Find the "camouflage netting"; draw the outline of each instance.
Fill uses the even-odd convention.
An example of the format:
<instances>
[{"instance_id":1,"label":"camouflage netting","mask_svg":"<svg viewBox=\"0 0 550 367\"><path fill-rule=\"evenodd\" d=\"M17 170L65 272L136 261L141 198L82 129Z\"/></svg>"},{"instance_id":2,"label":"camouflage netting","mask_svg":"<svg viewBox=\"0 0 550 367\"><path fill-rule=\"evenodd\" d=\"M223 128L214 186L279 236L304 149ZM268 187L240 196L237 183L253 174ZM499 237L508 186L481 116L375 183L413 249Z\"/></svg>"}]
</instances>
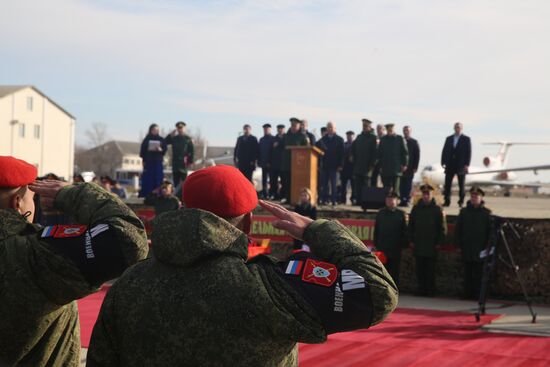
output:
<instances>
[{"instance_id":1,"label":"camouflage netting","mask_svg":"<svg viewBox=\"0 0 550 367\"><path fill-rule=\"evenodd\" d=\"M522 237L518 241L509 229L505 229L506 236L514 259L524 282L528 294L535 303L550 304L550 219L511 219L510 222ZM459 251L439 251L436 273L438 296L459 297L463 291L462 264ZM493 299L514 300L524 300L521 288L513 268L499 260L491 277L489 297ZM404 293L414 293L416 289L415 264L411 250L404 250L402 254L400 291ZM373 213L350 212L342 213L335 211L318 212L320 217L335 218L341 218L374 219ZM289 244L272 244L275 255L283 255L289 251ZM508 256L504 246L500 244L498 252L501 258L508 263ZM456 216L448 216L447 221L452 224L456 220Z\"/></svg>"}]
</instances>

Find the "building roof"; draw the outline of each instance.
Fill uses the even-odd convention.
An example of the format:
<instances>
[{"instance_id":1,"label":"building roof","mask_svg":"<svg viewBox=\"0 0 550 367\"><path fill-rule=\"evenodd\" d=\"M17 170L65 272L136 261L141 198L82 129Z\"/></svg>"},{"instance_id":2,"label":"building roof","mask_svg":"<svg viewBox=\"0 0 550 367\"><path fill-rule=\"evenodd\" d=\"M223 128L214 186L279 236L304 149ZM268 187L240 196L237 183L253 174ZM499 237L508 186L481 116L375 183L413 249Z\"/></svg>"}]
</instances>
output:
<instances>
[{"instance_id":1,"label":"building roof","mask_svg":"<svg viewBox=\"0 0 550 367\"><path fill-rule=\"evenodd\" d=\"M116 141L113 141L118 147L123 154L131 154L138 155L140 154L140 150L141 144L138 142L119 141L115 140Z\"/></svg>"},{"instance_id":2,"label":"building roof","mask_svg":"<svg viewBox=\"0 0 550 367\"><path fill-rule=\"evenodd\" d=\"M27 88L31 88L37 93L41 95L61 110L66 114L73 119L77 119L73 115L63 108L34 86L30 85L0 85L0 98L2 98L12 94L20 90Z\"/></svg>"},{"instance_id":3,"label":"building roof","mask_svg":"<svg viewBox=\"0 0 550 367\"><path fill-rule=\"evenodd\" d=\"M100 150L106 150L106 149L110 150L115 149L119 151L123 155L129 154L136 155L140 155L140 148L141 144L137 142L122 141L114 140L110 140L98 146L88 149L87 152L95 151Z\"/></svg>"}]
</instances>

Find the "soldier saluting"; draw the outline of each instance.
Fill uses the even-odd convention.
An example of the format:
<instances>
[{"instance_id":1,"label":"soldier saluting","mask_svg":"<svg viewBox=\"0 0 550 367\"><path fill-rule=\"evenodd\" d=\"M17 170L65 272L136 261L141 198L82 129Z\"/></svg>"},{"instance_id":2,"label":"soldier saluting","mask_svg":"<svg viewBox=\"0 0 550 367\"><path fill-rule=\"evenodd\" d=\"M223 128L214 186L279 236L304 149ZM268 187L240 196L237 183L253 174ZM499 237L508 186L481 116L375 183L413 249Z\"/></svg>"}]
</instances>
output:
<instances>
[{"instance_id":1,"label":"soldier saluting","mask_svg":"<svg viewBox=\"0 0 550 367\"><path fill-rule=\"evenodd\" d=\"M262 207L277 218L272 224L296 238L305 240L313 252L299 252L287 261L280 262L269 256L259 256L247 262L248 233L251 227L251 215L258 202L255 187L239 172L231 166L215 166L196 171L184 184L184 197L186 209L163 214L156 219L152 236L152 258L135 266L120 278L108 293L93 331L88 357L88 366L230 366L297 366L297 342L318 343L326 341L328 334L368 327L382 321L397 305L397 288L380 262L353 233L336 221L314 220L289 211L277 204L261 202Z\"/></svg>"},{"instance_id":2,"label":"soldier saluting","mask_svg":"<svg viewBox=\"0 0 550 367\"><path fill-rule=\"evenodd\" d=\"M96 185L86 183L71 185L58 181L34 181L37 175L35 167L23 161L7 156L0 156L0 268L2 280L0 301L0 365L51 366L79 366L80 356L80 336L77 306L75 300L96 291L104 281L117 277L129 266L146 257L148 251L146 237L143 225L130 209L117 198ZM59 225L42 228L32 223L35 209L33 199L35 193L40 195L45 206L51 205L75 220L78 225Z\"/></svg>"},{"instance_id":3,"label":"soldier saluting","mask_svg":"<svg viewBox=\"0 0 550 367\"><path fill-rule=\"evenodd\" d=\"M186 123L182 121L180 121L175 124L176 129L166 136L165 141L166 145L172 144L172 167L174 186L177 190L179 184L185 181L188 173L188 170L192 165L194 161L194 145L192 139L185 133Z\"/></svg>"}]
</instances>

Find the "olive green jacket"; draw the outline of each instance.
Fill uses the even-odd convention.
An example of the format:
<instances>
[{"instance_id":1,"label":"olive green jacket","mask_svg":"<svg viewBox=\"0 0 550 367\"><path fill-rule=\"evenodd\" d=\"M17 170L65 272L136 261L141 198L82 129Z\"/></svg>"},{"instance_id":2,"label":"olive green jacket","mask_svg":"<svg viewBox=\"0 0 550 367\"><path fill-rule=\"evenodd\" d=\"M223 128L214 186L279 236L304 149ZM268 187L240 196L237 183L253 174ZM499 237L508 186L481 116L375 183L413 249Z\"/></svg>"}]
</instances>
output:
<instances>
[{"instance_id":1,"label":"olive green jacket","mask_svg":"<svg viewBox=\"0 0 550 367\"><path fill-rule=\"evenodd\" d=\"M466 207L462 208L457 219L455 229L455 244L461 249L463 261L472 262L482 262L479 256L480 252L486 248L491 234L492 224L491 211L482 204L476 209L469 201Z\"/></svg>"},{"instance_id":2,"label":"olive green jacket","mask_svg":"<svg viewBox=\"0 0 550 367\"><path fill-rule=\"evenodd\" d=\"M172 144L172 168L173 172L177 171L185 174L188 170L186 163L190 164L194 162L194 145L191 138L187 135L179 135L173 136L170 134L166 136L165 141L167 145Z\"/></svg>"},{"instance_id":3,"label":"olive green jacket","mask_svg":"<svg viewBox=\"0 0 550 367\"><path fill-rule=\"evenodd\" d=\"M107 294L94 329L87 357L87 366L255 366L297 366L297 342L318 343L326 341L327 332L313 306L284 279L280 275L276 259L260 255L247 263L248 238L243 232L212 213L196 209L185 209L163 214L155 219L152 240L153 257L131 268L117 281ZM348 229L336 222L318 219L305 229L305 240L317 256L339 266L351 269L364 278L372 298L372 319L365 315L367 325L379 323L397 306L397 289L383 266ZM328 303L334 304L334 292Z\"/></svg>"},{"instance_id":4,"label":"olive green jacket","mask_svg":"<svg viewBox=\"0 0 550 367\"><path fill-rule=\"evenodd\" d=\"M425 204L421 199L413 208L409 217L409 224L408 228L410 241L414 244L414 256L433 257L437 256L436 246L443 244L447 231L446 218L441 207L437 205L434 199L429 204Z\"/></svg>"},{"instance_id":5,"label":"olive green jacket","mask_svg":"<svg viewBox=\"0 0 550 367\"><path fill-rule=\"evenodd\" d=\"M98 284L89 284L73 262L55 250L50 243L41 237L41 228L28 222L17 211L1 209L0 217L0 366L10 365L33 366L79 366L80 358L80 330L77 306L75 300L85 296L97 290ZM108 224L116 237L127 264L132 264L147 256L147 241L142 223L121 201L94 184L79 184L62 188L55 200L55 207L76 220L76 223L90 224L99 223Z\"/></svg>"},{"instance_id":6,"label":"olive green jacket","mask_svg":"<svg viewBox=\"0 0 550 367\"><path fill-rule=\"evenodd\" d=\"M389 258L399 258L401 255L401 250L407 247L408 243L407 236L407 225L406 214L401 210L396 208L392 210L384 206L377 214L374 231L374 244L377 250L382 251Z\"/></svg>"},{"instance_id":7,"label":"olive green jacket","mask_svg":"<svg viewBox=\"0 0 550 367\"><path fill-rule=\"evenodd\" d=\"M307 135L299 131L293 134L289 128L287 133L284 135L283 140L284 149L283 152L283 158L281 166L281 171L288 172L291 170L291 150L286 148L293 146L308 146L308 140Z\"/></svg>"},{"instance_id":8,"label":"olive green jacket","mask_svg":"<svg viewBox=\"0 0 550 367\"><path fill-rule=\"evenodd\" d=\"M406 166L408 163L408 148L405 139L399 135L385 135L380 140L377 153L378 155L378 159L381 169L381 177L402 176L402 166Z\"/></svg>"},{"instance_id":9,"label":"olive green jacket","mask_svg":"<svg viewBox=\"0 0 550 367\"><path fill-rule=\"evenodd\" d=\"M358 175L367 175L372 169L376 161L377 147L377 140L376 135L372 132L367 133L361 132L354 141L351 148L351 155L353 162L353 174Z\"/></svg>"}]
</instances>

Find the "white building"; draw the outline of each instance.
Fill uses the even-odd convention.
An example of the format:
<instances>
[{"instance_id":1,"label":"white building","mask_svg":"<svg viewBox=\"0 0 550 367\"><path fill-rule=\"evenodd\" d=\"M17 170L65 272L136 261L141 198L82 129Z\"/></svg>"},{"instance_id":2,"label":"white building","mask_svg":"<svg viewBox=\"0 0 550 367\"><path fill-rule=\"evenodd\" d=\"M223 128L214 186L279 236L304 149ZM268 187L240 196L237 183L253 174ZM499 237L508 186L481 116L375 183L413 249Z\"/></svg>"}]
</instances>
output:
<instances>
[{"instance_id":1,"label":"white building","mask_svg":"<svg viewBox=\"0 0 550 367\"><path fill-rule=\"evenodd\" d=\"M78 153L76 157L76 164L81 171L92 171L97 175L107 175L120 181L124 184L133 184L135 176L139 177L143 169L142 160L140 156L140 143L136 142L132 142L113 140L91 149Z\"/></svg>"},{"instance_id":2,"label":"white building","mask_svg":"<svg viewBox=\"0 0 550 367\"><path fill-rule=\"evenodd\" d=\"M39 177L48 173L53 173L66 179L72 178L74 157L75 118L34 86L0 86L0 155L10 155L33 164L37 167Z\"/></svg>"}]
</instances>

